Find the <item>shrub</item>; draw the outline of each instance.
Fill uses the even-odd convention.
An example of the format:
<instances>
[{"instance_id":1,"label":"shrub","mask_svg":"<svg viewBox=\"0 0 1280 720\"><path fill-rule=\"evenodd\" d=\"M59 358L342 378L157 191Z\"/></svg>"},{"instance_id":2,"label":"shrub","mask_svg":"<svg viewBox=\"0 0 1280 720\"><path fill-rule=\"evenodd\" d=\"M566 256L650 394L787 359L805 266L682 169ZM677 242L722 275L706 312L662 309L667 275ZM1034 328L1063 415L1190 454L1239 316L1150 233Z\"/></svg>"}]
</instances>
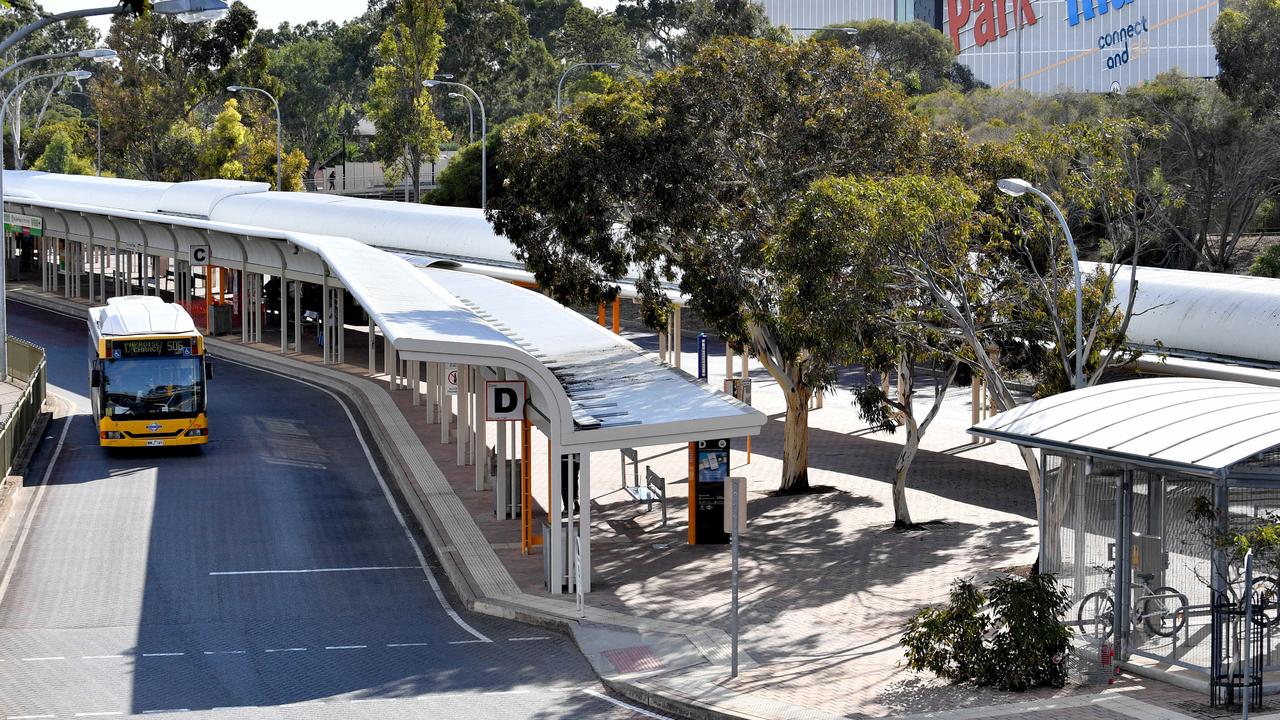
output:
<instances>
[{"instance_id":1,"label":"shrub","mask_svg":"<svg viewBox=\"0 0 1280 720\"><path fill-rule=\"evenodd\" d=\"M901 643L905 647L908 666L915 671L926 670L946 679L996 686L1001 689L1020 691L1044 685L1060 687L1066 682L1066 657L1070 633L1060 619L1069 606L1067 595L1052 575L1038 574L1025 579L1011 576L996 579L983 591L966 579L957 580L953 585L947 606L923 608L908 621Z\"/></svg>"}]
</instances>

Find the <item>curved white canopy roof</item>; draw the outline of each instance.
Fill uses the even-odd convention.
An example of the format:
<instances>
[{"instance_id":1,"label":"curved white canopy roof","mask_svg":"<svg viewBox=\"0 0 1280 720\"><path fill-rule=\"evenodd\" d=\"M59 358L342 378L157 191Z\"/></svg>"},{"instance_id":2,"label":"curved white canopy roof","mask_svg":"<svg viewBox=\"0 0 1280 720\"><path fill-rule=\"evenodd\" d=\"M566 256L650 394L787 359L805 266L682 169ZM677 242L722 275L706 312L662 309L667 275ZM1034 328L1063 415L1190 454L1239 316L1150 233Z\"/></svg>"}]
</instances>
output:
<instances>
[{"instance_id":1,"label":"curved white canopy roof","mask_svg":"<svg viewBox=\"0 0 1280 720\"><path fill-rule=\"evenodd\" d=\"M339 234L365 226L365 234L432 224L430 206L267 191L264 184L216 180L174 184L25 172L6 173L6 201L58 221L45 224L48 235L94 242L93 227L103 221L111 228L95 242L120 244L120 236L135 232L144 243L124 245L127 249L189 258L191 243L211 243L214 263L314 282L316 269L336 277L370 315L403 358L484 366L513 371L529 381L532 403L566 450L581 447L623 447L755 434L767 420L763 414L646 356L639 348L542 295L485 276L419 267L364 240ZM452 236L447 223L435 227L441 248L452 252L467 245L467 235ZM232 239L239 250L229 248L225 240Z\"/></svg>"},{"instance_id":2,"label":"curved white canopy roof","mask_svg":"<svg viewBox=\"0 0 1280 720\"><path fill-rule=\"evenodd\" d=\"M1237 359L1273 365L1280 362L1280 280L1260 277L1176 270L1140 266L1137 270L1138 293L1127 333L1128 341L1138 346L1159 347L1176 354ZM1127 268L1121 268L1115 279L1115 302L1122 302L1128 297L1130 276ZM1081 263L1084 272L1092 272L1095 263Z\"/></svg>"},{"instance_id":3,"label":"curved white canopy roof","mask_svg":"<svg viewBox=\"0 0 1280 720\"><path fill-rule=\"evenodd\" d=\"M1192 474L1225 477L1231 467L1280 446L1280 389L1230 381L1193 378L1162 378L1125 381L1077 390L1035 401L991 417L969 430L976 435L1059 453L1091 456L1118 462L1166 468Z\"/></svg>"}]
</instances>

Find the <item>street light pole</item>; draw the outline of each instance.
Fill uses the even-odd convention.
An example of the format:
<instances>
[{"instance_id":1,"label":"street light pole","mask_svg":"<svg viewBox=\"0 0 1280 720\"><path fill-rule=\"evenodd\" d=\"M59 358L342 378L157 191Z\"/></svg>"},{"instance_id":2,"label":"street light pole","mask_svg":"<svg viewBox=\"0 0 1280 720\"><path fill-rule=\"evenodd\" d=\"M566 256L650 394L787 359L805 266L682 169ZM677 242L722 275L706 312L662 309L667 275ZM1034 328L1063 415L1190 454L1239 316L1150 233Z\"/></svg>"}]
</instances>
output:
<instances>
[{"instance_id":1,"label":"street light pole","mask_svg":"<svg viewBox=\"0 0 1280 720\"><path fill-rule=\"evenodd\" d=\"M481 145L482 161L481 170L482 174L481 181L481 189L482 209L487 209L487 120L483 102L479 95L469 86L463 83L449 80L441 80L431 79L422 81L423 86L429 89L438 86L454 86L464 89L476 100L480 110L482 126L482 138Z\"/></svg>"},{"instance_id":2,"label":"street light pole","mask_svg":"<svg viewBox=\"0 0 1280 720\"><path fill-rule=\"evenodd\" d=\"M583 62L568 67L561 75L557 85L556 102L556 108L558 113L561 109L561 93L563 84L566 78L573 70L583 67L608 67L615 70L621 67L620 63L610 62Z\"/></svg>"},{"instance_id":3,"label":"street light pole","mask_svg":"<svg viewBox=\"0 0 1280 720\"><path fill-rule=\"evenodd\" d=\"M7 350L7 312L5 312L8 250L7 231L3 225L3 204L0 202L0 381L8 381ZM22 80L9 92L0 104L0 198L3 198L3 171L5 164L3 141L3 118L7 117L9 101L30 83L45 79L67 77L78 80L86 79L93 74L83 70L68 71L40 74Z\"/></svg>"},{"instance_id":4,"label":"street light pole","mask_svg":"<svg viewBox=\"0 0 1280 720\"><path fill-rule=\"evenodd\" d=\"M1076 338L1074 389L1084 388L1083 360L1084 352L1082 314L1082 285L1080 265L1077 248L1070 228L1059 206L1047 195L1024 180L1015 178L1006 178L997 182L1000 191L1013 197L1018 197L1028 192L1038 197L1050 206L1054 212L1064 233L1072 257L1075 292L1075 332Z\"/></svg>"},{"instance_id":5,"label":"street light pole","mask_svg":"<svg viewBox=\"0 0 1280 720\"><path fill-rule=\"evenodd\" d=\"M455 92L451 92L447 95L452 98L460 98L464 100L468 106L469 126L468 144L474 143L474 124L473 107L469 97L464 94Z\"/></svg>"},{"instance_id":6,"label":"street light pole","mask_svg":"<svg viewBox=\"0 0 1280 720\"><path fill-rule=\"evenodd\" d=\"M152 12L177 16L182 22L195 22L213 18L225 13L230 7L224 0L159 0L152 5ZM5 273L7 262L7 234L3 229L3 212L5 205L3 190L3 143L0 141L0 380L8 380L7 359L7 313L5 303ZM43 16L31 23L18 29L0 42L0 57L31 33L44 27L70 19L114 14L120 10L119 4L105 7L84 9ZM7 112L7 98L0 108L0 127ZM27 83L31 78L15 87L13 93ZM87 71L71 71L79 74Z\"/></svg>"},{"instance_id":7,"label":"street light pole","mask_svg":"<svg viewBox=\"0 0 1280 720\"><path fill-rule=\"evenodd\" d=\"M276 191L283 191L282 180L282 131L281 118L279 104L275 97L269 92L263 89L255 87L236 85L227 86L227 91L235 93L243 90L259 92L269 98L272 102L274 106L277 123L277 137L276 148L277 152L276 175Z\"/></svg>"},{"instance_id":8,"label":"street light pole","mask_svg":"<svg viewBox=\"0 0 1280 720\"><path fill-rule=\"evenodd\" d=\"M152 12L157 14L174 15L182 22L197 22L213 18L228 11L230 5L222 0L159 0L152 5ZM74 10L40 17L35 21L19 29L0 42L0 55L6 52L24 38L33 32L49 25L71 19L115 14L121 10L120 4L103 7Z\"/></svg>"}]
</instances>

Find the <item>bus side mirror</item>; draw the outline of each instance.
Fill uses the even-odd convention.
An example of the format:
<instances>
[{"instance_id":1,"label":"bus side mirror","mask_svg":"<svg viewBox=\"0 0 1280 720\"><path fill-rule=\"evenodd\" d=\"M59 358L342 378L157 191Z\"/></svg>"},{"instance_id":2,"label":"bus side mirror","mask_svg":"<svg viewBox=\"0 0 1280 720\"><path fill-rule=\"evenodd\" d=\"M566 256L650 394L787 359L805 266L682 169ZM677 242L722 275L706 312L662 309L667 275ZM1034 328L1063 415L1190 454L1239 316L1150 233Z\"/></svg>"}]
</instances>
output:
<instances>
[{"instance_id":1,"label":"bus side mirror","mask_svg":"<svg viewBox=\"0 0 1280 720\"><path fill-rule=\"evenodd\" d=\"M101 371L96 369L91 371L90 378L90 386L93 388L97 388L101 386Z\"/></svg>"},{"instance_id":2,"label":"bus side mirror","mask_svg":"<svg viewBox=\"0 0 1280 720\"><path fill-rule=\"evenodd\" d=\"M205 373L206 379L212 379L214 376L212 363L206 361L205 366Z\"/></svg>"}]
</instances>

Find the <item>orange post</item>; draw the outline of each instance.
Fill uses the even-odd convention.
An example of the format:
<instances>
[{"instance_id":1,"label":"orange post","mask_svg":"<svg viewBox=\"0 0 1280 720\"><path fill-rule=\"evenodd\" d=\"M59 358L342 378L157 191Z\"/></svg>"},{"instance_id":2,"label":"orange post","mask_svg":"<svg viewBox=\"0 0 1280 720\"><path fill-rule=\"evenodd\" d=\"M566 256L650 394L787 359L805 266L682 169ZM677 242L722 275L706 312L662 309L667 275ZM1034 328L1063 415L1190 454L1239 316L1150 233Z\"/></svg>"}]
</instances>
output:
<instances>
[{"instance_id":1,"label":"orange post","mask_svg":"<svg viewBox=\"0 0 1280 720\"><path fill-rule=\"evenodd\" d=\"M598 321L599 325L604 326L606 325L605 309L605 305L603 301L601 301L598 306Z\"/></svg>"},{"instance_id":2,"label":"orange post","mask_svg":"<svg viewBox=\"0 0 1280 720\"><path fill-rule=\"evenodd\" d=\"M613 302L612 317L613 331L616 333L620 333L620 297L616 297Z\"/></svg>"},{"instance_id":3,"label":"orange post","mask_svg":"<svg viewBox=\"0 0 1280 720\"><path fill-rule=\"evenodd\" d=\"M688 544L696 544L696 464L697 458L696 443L690 442L688 451L689 457L689 472L687 485L688 489Z\"/></svg>"},{"instance_id":4,"label":"orange post","mask_svg":"<svg viewBox=\"0 0 1280 720\"><path fill-rule=\"evenodd\" d=\"M746 464L750 464L751 460L751 436L747 436L746 441Z\"/></svg>"}]
</instances>

